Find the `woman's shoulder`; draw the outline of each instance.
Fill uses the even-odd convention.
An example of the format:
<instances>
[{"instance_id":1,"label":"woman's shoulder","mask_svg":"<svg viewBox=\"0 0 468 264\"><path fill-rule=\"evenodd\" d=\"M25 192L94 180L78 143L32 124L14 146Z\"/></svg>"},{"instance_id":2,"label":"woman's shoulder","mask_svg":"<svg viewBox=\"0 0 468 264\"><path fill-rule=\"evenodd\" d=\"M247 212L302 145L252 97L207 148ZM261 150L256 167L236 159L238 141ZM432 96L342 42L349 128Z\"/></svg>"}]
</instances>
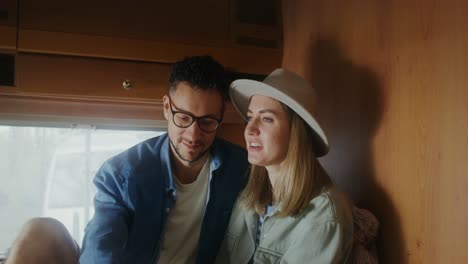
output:
<instances>
[{"instance_id":1,"label":"woman's shoulder","mask_svg":"<svg viewBox=\"0 0 468 264\"><path fill-rule=\"evenodd\" d=\"M335 222L345 224L352 224L352 203L344 193L342 193L336 186L332 185L325 188L317 195L312 198L308 206L304 211L303 216L305 219L313 221L315 223L324 223Z\"/></svg>"}]
</instances>

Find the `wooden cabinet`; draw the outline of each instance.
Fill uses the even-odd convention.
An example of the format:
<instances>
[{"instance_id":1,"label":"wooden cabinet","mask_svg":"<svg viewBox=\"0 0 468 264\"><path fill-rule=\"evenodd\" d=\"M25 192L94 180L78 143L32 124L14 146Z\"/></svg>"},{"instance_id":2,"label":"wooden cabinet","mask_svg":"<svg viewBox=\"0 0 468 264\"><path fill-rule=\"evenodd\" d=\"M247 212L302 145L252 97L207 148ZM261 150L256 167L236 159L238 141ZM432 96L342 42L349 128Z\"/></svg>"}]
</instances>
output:
<instances>
[{"instance_id":1,"label":"wooden cabinet","mask_svg":"<svg viewBox=\"0 0 468 264\"><path fill-rule=\"evenodd\" d=\"M129 124L133 126L142 124L142 119L146 125L163 120L161 99L168 89L169 64L138 62L70 56L31 54L20 53L16 55L17 81L16 87L0 87L0 119L7 120L37 120L76 122L109 123L116 125ZM126 81L131 84L130 87L124 88L122 84Z\"/></svg>"},{"instance_id":2,"label":"wooden cabinet","mask_svg":"<svg viewBox=\"0 0 468 264\"><path fill-rule=\"evenodd\" d=\"M20 119L35 120L63 120L79 122L83 120L99 123L105 122L120 125L128 123L132 126L164 121L162 106L162 98L168 91L168 81L171 65L160 63L127 61L110 59L88 58L73 56L30 54L20 53L16 56L17 66L17 87L0 87L0 119L9 119L16 120ZM238 115L232 105L228 104L224 118L226 123L242 123L242 119ZM130 87L124 87L124 82L128 83Z\"/></svg>"},{"instance_id":3,"label":"wooden cabinet","mask_svg":"<svg viewBox=\"0 0 468 264\"><path fill-rule=\"evenodd\" d=\"M168 78L170 70L170 64L139 62L134 62L118 60L51 55L29 54L20 53L17 57L17 66L18 74L17 78L18 88L9 93L24 96L31 96L65 98L83 100L90 99L104 101L149 102L161 99L168 87ZM123 82L130 84L124 88Z\"/></svg>"},{"instance_id":4,"label":"wooden cabinet","mask_svg":"<svg viewBox=\"0 0 468 264\"><path fill-rule=\"evenodd\" d=\"M187 0L165 1L144 0L136 2L103 0L99 1L17 0L3 0L0 4L0 50L14 55L15 84L0 88L0 119L18 120L24 117L29 120L64 118L68 121L94 118L110 120L142 120L163 121L161 97L166 93L171 63L190 55L210 54L232 71L259 74L267 74L281 65L282 54L281 27L276 13L268 10L269 15L255 16L259 12L264 12L263 7L274 3L276 7L280 1L257 0L262 6L253 6L246 0L207 0L191 1ZM225 123L238 124L243 122L232 107L228 105L225 117ZM124 89L123 84L127 79L131 85L130 89ZM276 19L264 19L272 14Z\"/></svg>"},{"instance_id":5,"label":"wooden cabinet","mask_svg":"<svg viewBox=\"0 0 468 264\"><path fill-rule=\"evenodd\" d=\"M17 0L2 0L0 3L0 50L16 50L17 44Z\"/></svg>"},{"instance_id":6,"label":"wooden cabinet","mask_svg":"<svg viewBox=\"0 0 468 264\"><path fill-rule=\"evenodd\" d=\"M250 21L237 23L240 12L234 11L245 5L234 5L235 1L223 0L203 0L153 1L149 0L136 2L108 0L97 1L85 0L72 2L55 0L21 0L19 4L20 15L19 20L18 51L74 55L170 63L190 55L210 54L232 70L255 73L269 73L273 68L281 66L281 22L274 25L254 25ZM276 5L279 1L262 1L266 4L272 3ZM251 30L245 29L252 25Z\"/></svg>"}]
</instances>

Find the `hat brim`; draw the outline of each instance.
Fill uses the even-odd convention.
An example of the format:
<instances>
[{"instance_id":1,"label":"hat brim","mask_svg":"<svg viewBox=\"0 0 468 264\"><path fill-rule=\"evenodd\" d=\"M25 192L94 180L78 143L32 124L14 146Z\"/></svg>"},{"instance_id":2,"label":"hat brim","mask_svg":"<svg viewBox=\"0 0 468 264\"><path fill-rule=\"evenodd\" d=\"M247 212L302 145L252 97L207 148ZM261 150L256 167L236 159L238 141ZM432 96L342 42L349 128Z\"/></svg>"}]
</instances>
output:
<instances>
[{"instance_id":1,"label":"hat brim","mask_svg":"<svg viewBox=\"0 0 468 264\"><path fill-rule=\"evenodd\" d=\"M231 83L229 92L231 100L234 106L244 119L247 120L247 112L250 102L250 98L254 95L261 95L270 97L283 103L289 107L295 112L311 127L313 132L314 146L315 153L318 158L328 153L329 147L328 141L321 127L312 114L303 107L288 95L265 83L253 80L240 79Z\"/></svg>"}]
</instances>

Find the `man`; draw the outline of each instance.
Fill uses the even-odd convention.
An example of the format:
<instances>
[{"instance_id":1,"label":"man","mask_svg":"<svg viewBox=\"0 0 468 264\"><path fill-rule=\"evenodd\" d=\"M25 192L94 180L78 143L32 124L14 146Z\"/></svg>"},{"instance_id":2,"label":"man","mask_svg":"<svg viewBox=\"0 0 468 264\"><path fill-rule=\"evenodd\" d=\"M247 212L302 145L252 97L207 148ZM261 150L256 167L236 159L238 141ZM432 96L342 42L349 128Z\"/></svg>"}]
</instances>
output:
<instances>
[{"instance_id":1,"label":"man","mask_svg":"<svg viewBox=\"0 0 468 264\"><path fill-rule=\"evenodd\" d=\"M95 176L94 183L97 189L94 200L95 215L87 225L79 262L83 264L90 263L213 263L227 227L235 200L246 181L247 162L245 150L216 137L216 132L222 120L228 90L223 67L209 56L187 58L174 64L170 78L169 94L163 97L163 111L168 123L168 134L147 140L106 161ZM64 226L54 219L38 218L29 222L13 246L6 263L76 263L79 250Z\"/></svg>"},{"instance_id":2,"label":"man","mask_svg":"<svg viewBox=\"0 0 468 264\"><path fill-rule=\"evenodd\" d=\"M164 116L169 121L167 134L141 143L107 161L98 172L94 180L97 190L94 201L95 207L95 215L86 228L80 263L210 263L214 261L225 232L236 197L245 184L245 172L248 166L244 150L239 147L216 138L215 134L223 118L224 106L228 91L223 67L209 56L187 58L175 64L171 73L169 93L163 97Z\"/></svg>"}]
</instances>

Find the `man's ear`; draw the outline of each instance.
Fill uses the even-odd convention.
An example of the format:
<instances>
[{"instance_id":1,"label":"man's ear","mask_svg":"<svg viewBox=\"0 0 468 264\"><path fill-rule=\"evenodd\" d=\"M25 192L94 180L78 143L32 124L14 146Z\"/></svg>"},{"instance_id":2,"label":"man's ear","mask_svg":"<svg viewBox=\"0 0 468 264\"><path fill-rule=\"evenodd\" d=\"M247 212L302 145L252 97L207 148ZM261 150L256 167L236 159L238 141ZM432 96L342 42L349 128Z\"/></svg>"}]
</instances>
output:
<instances>
[{"instance_id":1,"label":"man's ear","mask_svg":"<svg viewBox=\"0 0 468 264\"><path fill-rule=\"evenodd\" d=\"M164 95L163 98L163 110L164 116L166 120L169 120L170 114L170 110L169 97L166 95Z\"/></svg>"}]
</instances>

